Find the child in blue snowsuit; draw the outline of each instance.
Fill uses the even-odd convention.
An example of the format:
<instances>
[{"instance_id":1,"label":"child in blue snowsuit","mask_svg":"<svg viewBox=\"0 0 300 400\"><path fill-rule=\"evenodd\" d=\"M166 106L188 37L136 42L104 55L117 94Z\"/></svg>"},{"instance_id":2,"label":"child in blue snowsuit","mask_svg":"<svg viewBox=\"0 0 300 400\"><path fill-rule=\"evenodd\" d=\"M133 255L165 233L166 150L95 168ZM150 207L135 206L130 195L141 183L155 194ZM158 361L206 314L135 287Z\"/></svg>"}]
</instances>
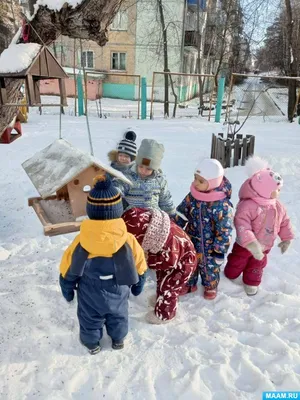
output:
<instances>
[{"instance_id":1,"label":"child in blue snowsuit","mask_svg":"<svg viewBox=\"0 0 300 400\"><path fill-rule=\"evenodd\" d=\"M112 338L112 349L121 349L124 345L124 339L128 332L128 301L130 290L135 295L141 294L144 283L144 274L147 268L143 250L133 235L129 234L122 218L123 209L121 196L117 189L112 185L109 177L98 176L94 188L88 193L86 210L90 219L82 222L79 234L65 252L60 265L60 284L63 295L68 302L72 301L74 297L74 291L77 290L78 309L77 313L80 327L80 342L87 347L91 355L100 352L100 342L105 324L108 335Z\"/></svg>"},{"instance_id":2,"label":"child in blue snowsuit","mask_svg":"<svg viewBox=\"0 0 300 400\"><path fill-rule=\"evenodd\" d=\"M189 236L194 245L197 254L198 262L198 269L181 294L197 290L198 274L200 274L204 288L204 298L210 300L214 299L217 294L217 288L220 278L220 268L230 245L233 222L233 214L232 205L230 201L231 193L231 185L227 178L224 177L224 171L222 166L217 160L211 159L204 159L195 170L194 181L191 186L190 192L177 208L177 214L175 218L175 222L184 229Z\"/></svg>"}]
</instances>

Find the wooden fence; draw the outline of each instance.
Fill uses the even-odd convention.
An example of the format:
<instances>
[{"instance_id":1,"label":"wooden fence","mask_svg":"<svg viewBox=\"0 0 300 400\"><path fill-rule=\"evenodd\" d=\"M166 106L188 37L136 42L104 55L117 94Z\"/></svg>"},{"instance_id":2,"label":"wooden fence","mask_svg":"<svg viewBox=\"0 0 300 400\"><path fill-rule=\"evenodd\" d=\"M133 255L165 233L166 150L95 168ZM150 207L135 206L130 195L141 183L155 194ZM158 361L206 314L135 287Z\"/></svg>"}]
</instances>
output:
<instances>
[{"instance_id":1,"label":"wooden fence","mask_svg":"<svg viewBox=\"0 0 300 400\"><path fill-rule=\"evenodd\" d=\"M225 139L223 133L218 133L218 135L212 134L211 153L211 158L218 159L224 168L241 165L245 165L245 162L247 158L254 155L255 140L255 136L251 135L247 135L244 138L242 134L236 134L235 136L229 133Z\"/></svg>"}]
</instances>

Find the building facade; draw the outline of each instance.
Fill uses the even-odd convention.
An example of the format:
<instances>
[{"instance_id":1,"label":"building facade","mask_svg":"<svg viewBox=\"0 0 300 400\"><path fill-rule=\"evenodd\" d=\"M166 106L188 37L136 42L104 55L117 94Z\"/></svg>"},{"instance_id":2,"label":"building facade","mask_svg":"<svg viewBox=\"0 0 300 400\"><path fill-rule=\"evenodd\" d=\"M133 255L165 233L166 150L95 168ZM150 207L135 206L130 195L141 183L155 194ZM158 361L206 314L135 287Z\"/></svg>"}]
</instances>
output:
<instances>
[{"instance_id":1,"label":"building facade","mask_svg":"<svg viewBox=\"0 0 300 400\"><path fill-rule=\"evenodd\" d=\"M85 69L99 73L99 96L120 98L133 100L139 98L139 76L147 78L147 97L151 97L153 72L162 72L165 68L165 59L161 12L162 9L167 40L167 48L168 68L172 73L198 74L198 55L200 60L200 74L227 74L230 68L232 57L232 47L236 42L237 34L234 23L235 14L239 4L239 0L141 0L126 0L117 14L108 32L109 42L103 47L99 47L95 42L75 40L63 37L58 39L53 46L53 52L63 66L77 68L85 67ZM181 103L196 96L199 91L198 77L172 76L172 82ZM162 102L164 95L164 74L158 74L155 79L154 92L154 99ZM203 79L204 91L210 91L213 80ZM174 100L173 91L170 87L170 101ZM226 19L229 5L231 17Z\"/></svg>"},{"instance_id":2,"label":"building facade","mask_svg":"<svg viewBox=\"0 0 300 400\"><path fill-rule=\"evenodd\" d=\"M146 77L148 98L151 94L153 71L164 72L164 51L161 20L157 0L127 0L122 6L109 29L109 40L105 47L99 47L95 42L74 40L66 37L59 38L53 45L53 52L63 66L79 68L83 65L88 70L98 71L105 75L101 91L103 97L117 97L125 99L135 99L139 97L138 90L139 78L131 75ZM197 73L198 44L200 47L201 73L211 73L208 63L203 61L204 37L206 22L206 12L207 0L200 0L199 34L198 35L197 5L196 0L163 0L162 5L168 41L168 67L171 72ZM197 78L185 78L175 75L173 81L181 101L194 96L197 91ZM163 75L156 75L155 100L163 100Z\"/></svg>"}]
</instances>

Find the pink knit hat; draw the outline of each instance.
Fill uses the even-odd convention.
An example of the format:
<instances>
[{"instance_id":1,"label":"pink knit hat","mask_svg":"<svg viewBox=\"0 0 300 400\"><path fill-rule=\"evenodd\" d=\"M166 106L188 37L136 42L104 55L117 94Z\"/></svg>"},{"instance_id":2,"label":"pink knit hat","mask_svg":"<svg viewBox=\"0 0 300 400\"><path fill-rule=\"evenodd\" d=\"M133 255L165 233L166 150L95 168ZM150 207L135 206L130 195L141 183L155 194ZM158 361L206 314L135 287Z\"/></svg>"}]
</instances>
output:
<instances>
[{"instance_id":1,"label":"pink knit hat","mask_svg":"<svg viewBox=\"0 0 300 400\"><path fill-rule=\"evenodd\" d=\"M269 200L273 191L275 191L283 186L283 180L281 176L277 173L268 168L269 169L264 169L257 172L251 177L250 181L252 187L258 195Z\"/></svg>"},{"instance_id":2,"label":"pink knit hat","mask_svg":"<svg viewBox=\"0 0 300 400\"><path fill-rule=\"evenodd\" d=\"M224 170L221 164L218 160L214 159L203 159L198 165L195 170L195 174L200 176L206 180L208 181L209 185L208 190L212 190L215 189L221 185L224 175Z\"/></svg>"}]
</instances>

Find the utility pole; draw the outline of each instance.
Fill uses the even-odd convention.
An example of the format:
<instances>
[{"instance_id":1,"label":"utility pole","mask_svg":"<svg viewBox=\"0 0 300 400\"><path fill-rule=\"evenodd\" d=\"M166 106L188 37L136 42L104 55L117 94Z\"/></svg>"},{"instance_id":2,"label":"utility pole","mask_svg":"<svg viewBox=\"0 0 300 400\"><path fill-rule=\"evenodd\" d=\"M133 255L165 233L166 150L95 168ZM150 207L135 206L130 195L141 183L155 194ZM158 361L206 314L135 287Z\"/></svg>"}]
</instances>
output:
<instances>
[{"instance_id":1,"label":"utility pole","mask_svg":"<svg viewBox=\"0 0 300 400\"><path fill-rule=\"evenodd\" d=\"M289 0L285 0L287 20L287 52L288 72L290 76L297 76L297 65L296 52L293 45L293 38L294 24L292 12L291 1ZM288 103L288 121L293 122L295 108L297 99L296 96L296 80L289 80Z\"/></svg>"}]
</instances>

